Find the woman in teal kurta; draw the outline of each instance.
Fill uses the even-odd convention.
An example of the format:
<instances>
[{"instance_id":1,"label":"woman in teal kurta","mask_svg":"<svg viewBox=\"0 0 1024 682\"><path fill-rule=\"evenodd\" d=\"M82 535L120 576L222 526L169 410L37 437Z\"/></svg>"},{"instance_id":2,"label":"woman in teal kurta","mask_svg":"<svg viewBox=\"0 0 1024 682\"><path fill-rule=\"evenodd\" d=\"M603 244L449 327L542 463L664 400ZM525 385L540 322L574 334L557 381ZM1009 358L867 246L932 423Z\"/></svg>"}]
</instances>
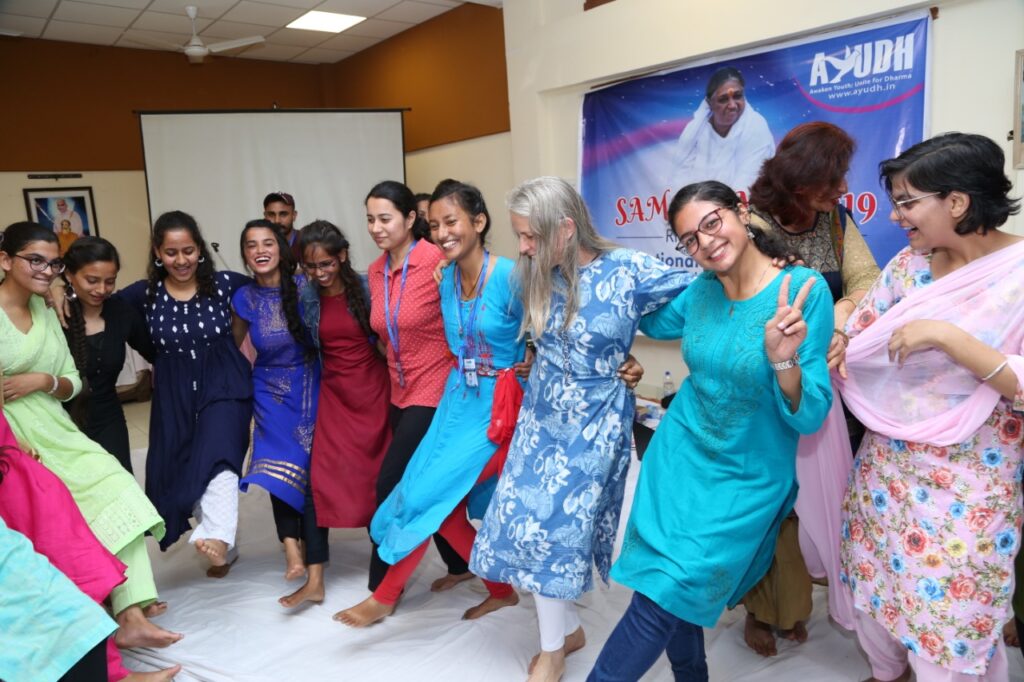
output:
<instances>
[{"instance_id":1,"label":"woman in teal kurta","mask_svg":"<svg viewBox=\"0 0 1024 682\"><path fill-rule=\"evenodd\" d=\"M591 674L590 680L637 679L666 649L678 679L707 679L701 627L713 628L726 605L732 607L769 569L779 528L796 498L795 456L799 435L816 432L832 403L826 356L833 329L832 310L828 287L814 271L801 267L776 268L770 258L784 255L763 233L750 231L747 212L731 189L714 181L683 187L669 206L670 222L680 244L706 271L673 302L641 320L641 331L657 339L681 339L689 374L654 435L645 454L620 557L611 571L612 578L636 590L632 604L605 646ZM638 614L649 617L640 625Z\"/></svg>"}]
</instances>

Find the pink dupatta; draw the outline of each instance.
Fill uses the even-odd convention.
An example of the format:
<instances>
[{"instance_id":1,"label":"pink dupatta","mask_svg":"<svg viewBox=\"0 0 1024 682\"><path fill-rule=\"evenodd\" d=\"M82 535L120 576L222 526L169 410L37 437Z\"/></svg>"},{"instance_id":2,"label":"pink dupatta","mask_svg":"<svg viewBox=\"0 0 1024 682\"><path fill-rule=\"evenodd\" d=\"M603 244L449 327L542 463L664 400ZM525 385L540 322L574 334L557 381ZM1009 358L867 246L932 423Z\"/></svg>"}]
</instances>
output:
<instances>
[{"instance_id":1,"label":"pink dupatta","mask_svg":"<svg viewBox=\"0 0 1024 682\"><path fill-rule=\"evenodd\" d=\"M894 439L945 446L966 441L985 423L999 402L1000 394L937 349L911 354L901 369L888 359L888 341L895 331L913 320L945 320L1007 354L1009 366L1024 385L1024 358L1019 354L1024 342L1024 241L976 260L926 286L914 290L859 333L852 336L846 355L848 379L833 373L834 384L850 409L868 429ZM800 489L795 508L800 520L800 545L810 574L828 577L830 613L839 624L851 630L853 625L852 594L839 587L841 508L853 462L846 426L839 400L835 400L823 426L817 433L800 439L797 457L797 473ZM858 309L850 319L873 313Z\"/></svg>"}]
</instances>

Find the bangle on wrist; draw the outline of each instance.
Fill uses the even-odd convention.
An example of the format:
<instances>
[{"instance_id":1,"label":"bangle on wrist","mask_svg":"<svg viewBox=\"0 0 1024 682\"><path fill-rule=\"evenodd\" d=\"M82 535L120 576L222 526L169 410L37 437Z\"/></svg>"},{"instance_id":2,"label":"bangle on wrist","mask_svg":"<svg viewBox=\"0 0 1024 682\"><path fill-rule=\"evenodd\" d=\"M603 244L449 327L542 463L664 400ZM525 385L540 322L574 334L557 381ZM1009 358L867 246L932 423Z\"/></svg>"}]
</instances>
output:
<instances>
[{"instance_id":1,"label":"bangle on wrist","mask_svg":"<svg viewBox=\"0 0 1024 682\"><path fill-rule=\"evenodd\" d=\"M850 339L848 335L841 329L837 328L834 328L834 335L837 334L842 337L843 341L844 341L844 345L849 345Z\"/></svg>"},{"instance_id":2,"label":"bangle on wrist","mask_svg":"<svg viewBox=\"0 0 1024 682\"><path fill-rule=\"evenodd\" d=\"M793 367L799 366L800 361L799 353L795 353L793 357L790 359L779 362L768 362L774 371L780 371L787 370Z\"/></svg>"},{"instance_id":3,"label":"bangle on wrist","mask_svg":"<svg viewBox=\"0 0 1024 682\"><path fill-rule=\"evenodd\" d=\"M997 366L994 370L987 375L981 378L981 382L986 382L998 375L1008 364L1008 360L1005 360Z\"/></svg>"},{"instance_id":4,"label":"bangle on wrist","mask_svg":"<svg viewBox=\"0 0 1024 682\"><path fill-rule=\"evenodd\" d=\"M55 395L59 388L59 378L55 375L51 375L53 382L51 388L46 392L50 395Z\"/></svg>"},{"instance_id":5,"label":"bangle on wrist","mask_svg":"<svg viewBox=\"0 0 1024 682\"><path fill-rule=\"evenodd\" d=\"M851 311L857 307L857 302L849 297L845 296L836 301L836 305L845 301L851 303L852 306Z\"/></svg>"}]
</instances>

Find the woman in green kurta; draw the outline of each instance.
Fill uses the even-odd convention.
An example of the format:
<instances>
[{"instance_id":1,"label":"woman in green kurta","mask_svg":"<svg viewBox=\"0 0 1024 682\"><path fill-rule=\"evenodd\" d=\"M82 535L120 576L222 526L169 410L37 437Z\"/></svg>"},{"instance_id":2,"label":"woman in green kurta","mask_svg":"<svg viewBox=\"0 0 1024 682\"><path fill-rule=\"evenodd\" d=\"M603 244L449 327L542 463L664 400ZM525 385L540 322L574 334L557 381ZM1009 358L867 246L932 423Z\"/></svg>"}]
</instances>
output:
<instances>
[{"instance_id":1,"label":"woman in green kurta","mask_svg":"<svg viewBox=\"0 0 1024 682\"><path fill-rule=\"evenodd\" d=\"M667 217L683 249L706 271L671 303L641 320L640 330L656 339L682 339L689 373L651 441L644 458L620 558L613 567L611 577L636 591L631 605L602 650L589 679L602 681L638 679L666 649L677 679L707 680L702 627L713 628L725 606L734 606L770 566L779 526L796 498L795 457L799 434L816 432L830 408L832 395L825 356L833 330L831 298L827 286L814 271L801 267L776 268L771 260L789 255L766 234L750 229L748 212L731 189L716 181L684 186L670 204Z\"/></svg>"},{"instance_id":2,"label":"woman in green kurta","mask_svg":"<svg viewBox=\"0 0 1024 682\"><path fill-rule=\"evenodd\" d=\"M149 622L142 608L150 607L149 614L161 611L164 605L155 605L157 594L143 535L148 531L158 538L165 532L163 522L136 482L118 461L79 431L59 402L73 398L81 389L81 381L54 312L47 309L43 299L53 279L63 270L55 234L37 224L25 222L8 226L0 243L0 264L5 276L0 288L0 366L3 376L3 411L18 440L67 485L90 528L104 546L128 566L126 581L111 592L113 611L120 627L115 641L122 647L166 646L182 638Z\"/></svg>"}]
</instances>

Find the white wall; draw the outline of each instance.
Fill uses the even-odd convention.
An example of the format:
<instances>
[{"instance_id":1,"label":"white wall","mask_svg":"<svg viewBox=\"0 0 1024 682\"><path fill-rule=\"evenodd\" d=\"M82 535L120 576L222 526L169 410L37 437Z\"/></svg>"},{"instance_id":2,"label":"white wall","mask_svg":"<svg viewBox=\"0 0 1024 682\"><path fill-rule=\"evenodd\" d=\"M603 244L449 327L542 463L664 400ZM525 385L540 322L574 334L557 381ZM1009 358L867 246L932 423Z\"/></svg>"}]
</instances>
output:
<instances>
[{"instance_id":1,"label":"white wall","mask_svg":"<svg viewBox=\"0 0 1024 682\"><path fill-rule=\"evenodd\" d=\"M575 181L577 172L578 136L581 98L592 86L691 60L862 22L932 5L940 6L940 14L933 27L933 60L931 102L931 133L954 130L985 134L1001 144L1009 159L1011 149L1005 133L1013 127L1012 108L1015 51L1024 47L1024 3L1019 0L942 0L926 3L903 0L859 0L855 2L823 2L819 0L735 0L715 3L674 0L617 0L584 13L581 0L511 0L504 3L505 40L510 101L512 173L514 182L544 174L555 174ZM647 369L644 385L658 385L663 371L672 369L678 383L682 368L678 346L640 338L633 350ZM1024 232L1024 218L1019 216L1010 224L1015 231ZM1019 190L1023 175L1007 167Z\"/></svg>"}]
</instances>

